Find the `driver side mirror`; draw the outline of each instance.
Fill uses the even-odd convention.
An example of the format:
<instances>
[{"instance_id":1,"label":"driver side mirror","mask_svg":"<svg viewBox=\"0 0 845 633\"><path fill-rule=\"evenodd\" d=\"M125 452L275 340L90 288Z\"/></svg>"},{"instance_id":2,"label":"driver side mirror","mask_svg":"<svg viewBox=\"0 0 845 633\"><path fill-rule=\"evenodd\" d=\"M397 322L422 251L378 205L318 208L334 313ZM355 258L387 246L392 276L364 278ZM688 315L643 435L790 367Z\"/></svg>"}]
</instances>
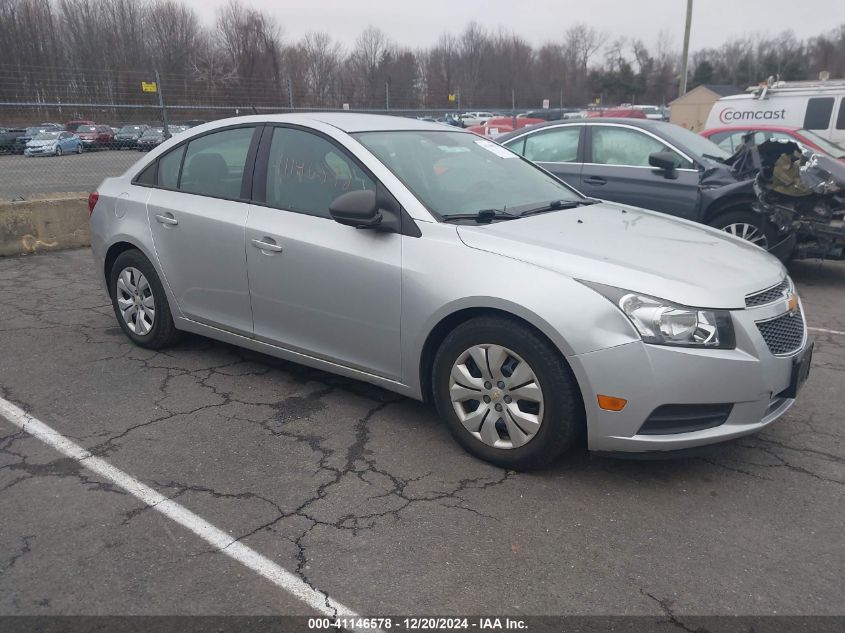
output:
<instances>
[{"instance_id":1,"label":"driver side mirror","mask_svg":"<svg viewBox=\"0 0 845 633\"><path fill-rule=\"evenodd\" d=\"M331 216L337 223L358 228L377 228L383 220L383 215L378 207L376 193L370 190L360 190L345 193L336 198L330 205L329 210Z\"/></svg>"},{"instance_id":2,"label":"driver side mirror","mask_svg":"<svg viewBox=\"0 0 845 633\"><path fill-rule=\"evenodd\" d=\"M664 172L664 177L668 179L677 179L677 167L674 153L668 152L655 152L649 155L649 165L657 168Z\"/></svg>"}]
</instances>

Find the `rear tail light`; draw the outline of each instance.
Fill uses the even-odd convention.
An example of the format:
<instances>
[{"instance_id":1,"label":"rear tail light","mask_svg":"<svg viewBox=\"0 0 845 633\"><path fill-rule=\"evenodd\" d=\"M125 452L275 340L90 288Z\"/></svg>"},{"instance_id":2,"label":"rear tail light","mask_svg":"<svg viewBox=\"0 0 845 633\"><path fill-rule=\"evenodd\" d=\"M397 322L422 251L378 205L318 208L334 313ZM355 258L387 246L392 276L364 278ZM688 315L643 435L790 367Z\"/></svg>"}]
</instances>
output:
<instances>
[{"instance_id":1,"label":"rear tail light","mask_svg":"<svg viewBox=\"0 0 845 633\"><path fill-rule=\"evenodd\" d=\"M92 213L99 199L99 193L95 191L89 194L88 201L89 217Z\"/></svg>"}]
</instances>

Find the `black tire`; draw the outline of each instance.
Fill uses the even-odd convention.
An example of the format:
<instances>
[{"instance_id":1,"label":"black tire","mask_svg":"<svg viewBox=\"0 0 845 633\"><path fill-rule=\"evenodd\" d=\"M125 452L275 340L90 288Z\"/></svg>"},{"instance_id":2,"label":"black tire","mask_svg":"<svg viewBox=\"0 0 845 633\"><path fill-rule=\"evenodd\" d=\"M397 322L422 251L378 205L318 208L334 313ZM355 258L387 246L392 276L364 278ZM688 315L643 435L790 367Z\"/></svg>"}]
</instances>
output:
<instances>
[{"instance_id":1,"label":"black tire","mask_svg":"<svg viewBox=\"0 0 845 633\"><path fill-rule=\"evenodd\" d=\"M585 416L579 388L569 366L549 341L517 320L498 316L483 316L466 321L445 337L434 359L432 381L433 399L438 412L459 444L474 456L504 468L519 470L537 469L547 465L557 458L582 436L585 429ZM500 344L518 355L528 363L541 387L544 400L542 422L534 437L521 447L503 449L487 445L469 432L459 420L449 396L449 381L453 365L465 351L475 345Z\"/></svg>"},{"instance_id":2,"label":"black tire","mask_svg":"<svg viewBox=\"0 0 845 633\"><path fill-rule=\"evenodd\" d=\"M728 211L718 215L709 222L709 225L720 230L730 232L727 227L743 225L749 225L756 228L765 241L765 245L762 243L756 243L760 246L768 250L777 244L778 240L778 235L776 229L766 217L752 210L748 210L736 209L738 210Z\"/></svg>"},{"instance_id":3,"label":"black tire","mask_svg":"<svg viewBox=\"0 0 845 633\"><path fill-rule=\"evenodd\" d=\"M62 156L63 154L61 147L57 146L55 155L58 157Z\"/></svg>"},{"instance_id":4,"label":"black tire","mask_svg":"<svg viewBox=\"0 0 845 633\"><path fill-rule=\"evenodd\" d=\"M179 339L179 333L175 327L165 292L154 267L140 251L133 249L121 253L116 259L109 273L109 291L115 315L121 328L130 340L138 346L150 349L161 349L172 345ZM134 268L140 271L148 281L155 305L155 317L151 328L146 334L140 335L132 331L124 319L118 304L118 297L117 284L120 273L128 268Z\"/></svg>"}]
</instances>

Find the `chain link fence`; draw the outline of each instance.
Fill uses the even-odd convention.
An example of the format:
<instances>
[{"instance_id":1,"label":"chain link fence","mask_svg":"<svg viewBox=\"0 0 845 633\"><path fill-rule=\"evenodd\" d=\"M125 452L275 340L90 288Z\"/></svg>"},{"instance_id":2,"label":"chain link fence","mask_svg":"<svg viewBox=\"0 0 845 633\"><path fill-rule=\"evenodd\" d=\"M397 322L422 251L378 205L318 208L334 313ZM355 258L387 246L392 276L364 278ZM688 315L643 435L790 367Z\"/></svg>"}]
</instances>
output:
<instances>
[{"instance_id":1,"label":"chain link fence","mask_svg":"<svg viewBox=\"0 0 845 633\"><path fill-rule=\"evenodd\" d=\"M460 91L453 95L453 108L423 108L417 91L401 90L387 83L380 85L337 86L317 92L278 77L264 82L220 77L160 75L154 71L67 73L40 67L13 68L0 65L0 200L30 199L63 192L85 192L93 190L105 178L122 174L141 157L140 151L150 149L163 139L162 130L166 123L169 133L177 133L198 123L242 115L321 111L371 112L400 116L436 118L460 113ZM505 113L513 112L511 108L472 108Z\"/></svg>"}]
</instances>

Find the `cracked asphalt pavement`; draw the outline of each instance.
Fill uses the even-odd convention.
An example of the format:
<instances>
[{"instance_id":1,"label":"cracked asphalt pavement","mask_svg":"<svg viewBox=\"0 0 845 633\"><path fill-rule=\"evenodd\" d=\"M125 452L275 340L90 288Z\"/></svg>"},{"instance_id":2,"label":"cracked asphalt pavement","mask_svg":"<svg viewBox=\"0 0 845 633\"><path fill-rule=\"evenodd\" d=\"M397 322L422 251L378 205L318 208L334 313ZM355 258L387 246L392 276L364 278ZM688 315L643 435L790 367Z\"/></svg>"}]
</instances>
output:
<instances>
[{"instance_id":1,"label":"cracked asphalt pavement","mask_svg":"<svg viewBox=\"0 0 845 633\"><path fill-rule=\"evenodd\" d=\"M601 458L576 450L542 473L506 472L464 454L429 407L374 387L194 336L164 353L136 348L122 335L86 250L0 260L0 396L17 404L67 437L200 516L360 614L661 615L845 615L843 583L845 492L842 396L845 385L845 335L817 331L813 373L793 410L763 433L719 446L703 457L664 461L629 461ZM0 614L310 614L308 607L130 495L0 418ZM797 262L791 265L811 326L845 332L845 263Z\"/></svg>"}]
</instances>

